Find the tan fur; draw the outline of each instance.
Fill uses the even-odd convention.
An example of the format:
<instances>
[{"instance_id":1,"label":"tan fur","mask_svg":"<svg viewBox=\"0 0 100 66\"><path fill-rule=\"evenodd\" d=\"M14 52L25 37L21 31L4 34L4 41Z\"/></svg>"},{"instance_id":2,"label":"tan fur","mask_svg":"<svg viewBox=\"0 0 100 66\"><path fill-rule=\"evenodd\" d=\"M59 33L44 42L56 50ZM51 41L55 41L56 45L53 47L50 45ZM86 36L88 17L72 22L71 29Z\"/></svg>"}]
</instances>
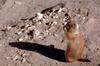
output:
<instances>
[{"instance_id":1,"label":"tan fur","mask_svg":"<svg viewBox=\"0 0 100 66\"><path fill-rule=\"evenodd\" d=\"M65 34L67 38L67 48L65 52L65 55L66 61L71 62L75 61L79 59L82 53L84 45L82 34L79 30L79 25L75 22L72 22L68 23L65 25L63 29L64 29Z\"/></svg>"}]
</instances>

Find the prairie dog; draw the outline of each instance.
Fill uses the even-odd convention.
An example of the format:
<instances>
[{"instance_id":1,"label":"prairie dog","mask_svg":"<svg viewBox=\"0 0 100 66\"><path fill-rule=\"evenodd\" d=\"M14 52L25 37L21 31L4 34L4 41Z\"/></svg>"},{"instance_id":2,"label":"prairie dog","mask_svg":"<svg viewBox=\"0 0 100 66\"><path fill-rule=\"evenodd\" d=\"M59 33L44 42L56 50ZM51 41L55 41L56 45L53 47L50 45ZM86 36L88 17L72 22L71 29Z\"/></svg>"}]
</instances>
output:
<instances>
[{"instance_id":1,"label":"prairie dog","mask_svg":"<svg viewBox=\"0 0 100 66\"><path fill-rule=\"evenodd\" d=\"M65 52L65 57L67 62L73 62L79 59L80 59L80 57L82 53L84 45L84 41L82 35L82 34L79 29L79 25L75 22L71 21L72 22L68 22L63 28L67 39L67 48Z\"/></svg>"}]
</instances>

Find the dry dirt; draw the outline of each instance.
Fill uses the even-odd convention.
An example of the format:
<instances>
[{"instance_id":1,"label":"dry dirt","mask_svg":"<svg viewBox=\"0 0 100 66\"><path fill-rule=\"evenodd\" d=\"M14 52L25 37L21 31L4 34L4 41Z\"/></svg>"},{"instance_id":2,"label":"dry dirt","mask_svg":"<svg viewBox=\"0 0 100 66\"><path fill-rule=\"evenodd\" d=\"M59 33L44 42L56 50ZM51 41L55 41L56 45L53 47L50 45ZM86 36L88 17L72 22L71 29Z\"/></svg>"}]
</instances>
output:
<instances>
[{"instance_id":1,"label":"dry dirt","mask_svg":"<svg viewBox=\"0 0 100 66\"><path fill-rule=\"evenodd\" d=\"M98 0L0 0L0 66L100 66L100 42L99 44L100 36L100 1ZM83 58L87 59L88 60L73 62L75 63L69 63L65 61L64 53L67 46L67 41L64 34L63 27L68 21L73 20L74 20L79 23L80 27L80 29L83 34L85 45L82 57Z\"/></svg>"}]
</instances>

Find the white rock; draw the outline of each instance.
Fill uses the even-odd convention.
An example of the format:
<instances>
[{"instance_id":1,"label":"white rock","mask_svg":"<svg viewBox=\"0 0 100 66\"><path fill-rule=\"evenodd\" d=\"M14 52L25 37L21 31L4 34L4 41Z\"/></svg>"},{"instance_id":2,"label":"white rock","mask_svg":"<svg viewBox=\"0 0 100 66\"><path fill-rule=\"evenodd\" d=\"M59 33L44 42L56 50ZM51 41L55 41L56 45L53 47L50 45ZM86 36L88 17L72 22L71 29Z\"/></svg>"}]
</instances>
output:
<instances>
[{"instance_id":1,"label":"white rock","mask_svg":"<svg viewBox=\"0 0 100 66\"><path fill-rule=\"evenodd\" d=\"M23 41L23 38L19 38L19 41Z\"/></svg>"},{"instance_id":2,"label":"white rock","mask_svg":"<svg viewBox=\"0 0 100 66\"><path fill-rule=\"evenodd\" d=\"M27 33L31 30L26 30L25 33Z\"/></svg>"},{"instance_id":3,"label":"white rock","mask_svg":"<svg viewBox=\"0 0 100 66\"><path fill-rule=\"evenodd\" d=\"M40 39L43 39L43 36L41 35L37 37Z\"/></svg>"},{"instance_id":4,"label":"white rock","mask_svg":"<svg viewBox=\"0 0 100 66\"><path fill-rule=\"evenodd\" d=\"M38 36L39 36L40 32L36 29L35 30L35 35Z\"/></svg>"},{"instance_id":5,"label":"white rock","mask_svg":"<svg viewBox=\"0 0 100 66\"><path fill-rule=\"evenodd\" d=\"M38 22L38 24L43 24L40 22Z\"/></svg>"},{"instance_id":6,"label":"white rock","mask_svg":"<svg viewBox=\"0 0 100 66\"><path fill-rule=\"evenodd\" d=\"M7 27L7 30L9 30L13 27L8 26L10 27Z\"/></svg>"},{"instance_id":7,"label":"white rock","mask_svg":"<svg viewBox=\"0 0 100 66\"><path fill-rule=\"evenodd\" d=\"M22 61L23 63L26 62L26 58L23 58Z\"/></svg>"},{"instance_id":8,"label":"white rock","mask_svg":"<svg viewBox=\"0 0 100 66\"><path fill-rule=\"evenodd\" d=\"M28 66L32 66L32 64L28 64Z\"/></svg>"},{"instance_id":9,"label":"white rock","mask_svg":"<svg viewBox=\"0 0 100 66\"><path fill-rule=\"evenodd\" d=\"M37 13L37 17L39 20L43 18L43 14L41 13Z\"/></svg>"},{"instance_id":10,"label":"white rock","mask_svg":"<svg viewBox=\"0 0 100 66\"><path fill-rule=\"evenodd\" d=\"M83 20L87 18L85 17L83 17Z\"/></svg>"},{"instance_id":11,"label":"white rock","mask_svg":"<svg viewBox=\"0 0 100 66\"><path fill-rule=\"evenodd\" d=\"M28 37L26 34L25 36L26 40Z\"/></svg>"},{"instance_id":12,"label":"white rock","mask_svg":"<svg viewBox=\"0 0 100 66\"><path fill-rule=\"evenodd\" d=\"M50 13L49 16L52 16L52 13Z\"/></svg>"},{"instance_id":13,"label":"white rock","mask_svg":"<svg viewBox=\"0 0 100 66\"><path fill-rule=\"evenodd\" d=\"M14 61L19 59L19 56L17 54L13 59Z\"/></svg>"},{"instance_id":14,"label":"white rock","mask_svg":"<svg viewBox=\"0 0 100 66\"><path fill-rule=\"evenodd\" d=\"M19 31L21 32L17 32L18 36L19 35L23 32Z\"/></svg>"},{"instance_id":15,"label":"white rock","mask_svg":"<svg viewBox=\"0 0 100 66\"><path fill-rule=\"evenodd\" d=\"M24 57L28 55L29 54L24 53L23 56Z\"/></svg>"},{"instance_id":16,"label":"white rock","mask_svg":"<svg viewBox=\"0 0 100 66\"><path fill-rule=\"evenodd\" d=\"M27 27L25 28L29 27L29 24L28 24L24 26Z\"/></svg>"},{"instance_id":17,"label":"white rock","mask_svg":"<svg viewBox=\"0 0 100 66\"><path fill-rule=\"evenodd\" d=\"M55 22L53 22L54 25L58 25L57 24L56 20Z\"/></svg>"},{"instance_id":18,"label":"white rock","mask_svg":"<svg viewBox=\"0 0 100 66\"><path fill-rule=\"evenodd\" d=\"M15 4L22 5L22 2L19 1L15 1Z\"/></svg>"},{"instance_id":19,"label":"white rock","mask_svg":"<svg viewBox=\"0 0 100 66\"><path fill-rule=\"evenodd\" d=\"M21 29L22 32L26 30L25 29Z\"/></svg>"},{"instance_id":20,"label":"white rock","mask_svg":"<svg viewBox=\"0 0 100 66\"><path fill-rule=\"evenodd\" d=\"M77 14L77 17L81 17L81 15L79 14Z\"/></svg>"},{"instance_id":21,"label":"white rock","mask_svg":"<svg viewBox=\"0 0 100 66\"><path fill-rule=\"evenodd\" d=\"M11 59L11 57L6 57L7 60Z\"/></svg>"},{"instance_id":22,"label":"white rock","mask_svg":"<svg viewBox=\"0 0 100 66\"><path fill-rule=\"evenodd\" d=\"M28 30L32 30L37 27L34 26L32 26L28 28Z\"/></svg>"},{"instance_id":23,"label":"white rock","mask_svg":"<svg viewBox=\"0 0 100 66\"><path fill-rule=\"evenodd\" d=\"M61 7L58 12L58 13L62 12L63 9Z\"/></svg>"},{"instance_id":24,"label":"white rock","mask_svg":"<svg viewBox=\"0 0 100 66\"><path fill-rule=\"evenodd\" d=\"M62 11L64 11L68 12L68 9L66 8L62 8Z\"/></svg>"},{"instance_id":25,"label":"white rock","mask_svg":"<svg viewBox=\"0 0 100 66\"><path fill-rule=\"evenodd\" d=\"M46 21L43 17L42 21L43 19L43 22L47 22Z\"/></svg>"},{"instance_id":26,"label":"white rock","mask_svg":"<svg viewBox=\"0 0 100 66\"><path fill-rule=\"evenodd\" d=\"M58 35L56 34L53 35L56 37L58 37Z\"/></svg>"},{"instance_id":27,"label":"white rock","mask_svg":"<svg viewBox=\"0 0 100 66\"><path fill-rule=\"evenodd\" d=\"M44 37L48 35L49 33L49 31L47 30L45 31L44 31L42 36Z\"/></svg>"},{"instance_id":28,"label":"white rock","mask_svg":"<svg viewBox=\"0 0 100 66\"><path fill-rule=\"evenodd\" d=\"M49 19L46 19L46 21L49 21Z\"/></svg>"}]
</instances>

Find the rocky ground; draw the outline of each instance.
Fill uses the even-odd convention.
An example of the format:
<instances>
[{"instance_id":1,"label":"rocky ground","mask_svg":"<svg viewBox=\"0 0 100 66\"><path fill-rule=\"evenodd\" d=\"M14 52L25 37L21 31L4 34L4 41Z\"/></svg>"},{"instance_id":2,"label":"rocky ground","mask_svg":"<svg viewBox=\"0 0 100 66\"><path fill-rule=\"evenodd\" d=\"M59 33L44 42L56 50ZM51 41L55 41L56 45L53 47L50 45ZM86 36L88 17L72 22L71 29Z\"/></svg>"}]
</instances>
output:
<instances>
[{"instance_id":1,"label":"rocky ground","mask_svg":"<svg viewBox=\"0 0 100 66\"><path fill-rule=\"evenodd\" d=\"M100 25L100 1L98 0L41 0L0 0L0 66L100 66L100 42L99 44L100 36ZM84 40L85 44L84 51L82 55L82 58L88 59L84 61L78 61L73 63L69 63L65 61L64 53L67 46L67 40L65 39L65 35L63 30L63 26L68 22L71 20L73 20L79 23L81 32L83 33Z\"/></svg>"}]
</instances>

